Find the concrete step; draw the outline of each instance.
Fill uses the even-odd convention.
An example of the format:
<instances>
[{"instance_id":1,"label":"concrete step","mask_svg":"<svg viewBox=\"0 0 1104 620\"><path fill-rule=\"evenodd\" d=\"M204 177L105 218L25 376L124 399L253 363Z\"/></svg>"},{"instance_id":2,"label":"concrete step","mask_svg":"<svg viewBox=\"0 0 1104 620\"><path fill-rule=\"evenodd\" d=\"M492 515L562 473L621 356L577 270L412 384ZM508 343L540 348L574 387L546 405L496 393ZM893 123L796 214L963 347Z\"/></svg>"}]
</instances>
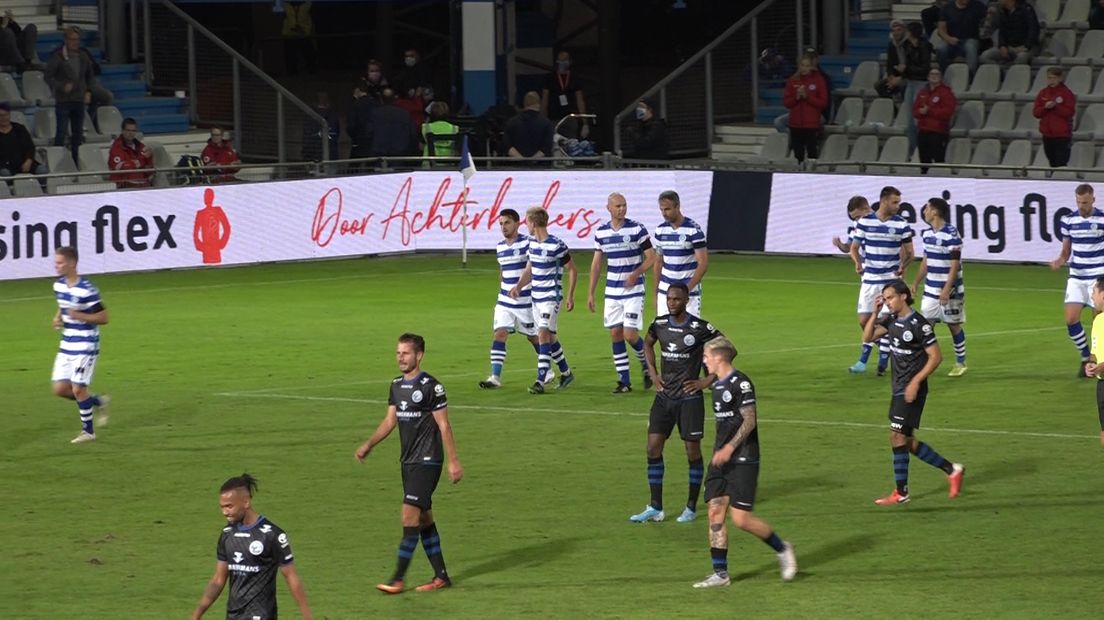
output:
<instances>
[{"instance_id":1,"label":"concrete step","mask_svg":"<svg viewBox=\"0 0 1104 620\"><path fill-rule=\"evenodd\" d=\"M749 156L754 156L758 154L760 149L758 145L744 145L719 143L712 145L712 154L722 153Z\"/></svg>"},{"instance_id":2,"label":"concrete step","mask_svg":"<svg viewBox=\"0 0 1104 620\"><path fill-rule=\"evenodd\" d=\"M185 132L191 129L190 123L187 117L183 114L147 114L131 115L121 108L120 111L124 116L133 116L137 122L142 133L147 135L152 134Z\"/></svg>"},{"instance_id":3,"label":"concrete step","mask_svg":"<svg viewBox=\"0 0 1104 620\"><path fill-rule=\"evenodd\" d=\"M116 98L114 105L127 115L135 116L149 114L175 114L184 112L188 100L171 97L151 97L141 96L129 98Z\"/></svg>"},{"instance_id":4,"label":"concrete step","mask_svg":"<svg viewBox=\"0 0 1104 620\"><path fill-rule=\"evenodd\" d=\"M124 80L112 79L110 80L101 80L101 84L106 88L112 91L116 98L122 98L126 99L133 98L139 98L146 95L146 87L145 83L139 80Z\"/></svg>"}]
</instances>

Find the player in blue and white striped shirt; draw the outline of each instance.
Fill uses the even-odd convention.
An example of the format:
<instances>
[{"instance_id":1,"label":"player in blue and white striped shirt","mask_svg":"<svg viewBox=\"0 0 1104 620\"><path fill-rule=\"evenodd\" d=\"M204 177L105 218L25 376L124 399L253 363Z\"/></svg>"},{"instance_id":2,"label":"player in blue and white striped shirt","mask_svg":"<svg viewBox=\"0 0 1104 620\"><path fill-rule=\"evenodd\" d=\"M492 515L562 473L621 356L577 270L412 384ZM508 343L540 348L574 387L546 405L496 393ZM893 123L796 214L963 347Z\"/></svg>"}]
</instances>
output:
<instances>
[{"instance_id":1,"label":"player in blue and white striped shirt","mask_svg":"<svg viewBox=\"0 0 1104 620\"><path fill-rule=\"evenodd\" d=\"M518 299L527 285L531 284L534 317L538 333L538 366L537 381L528 389L531 394L545 394L544 386L552 361L560 368L560 381L557 389L564 389L575 379L557 338L558 316L561 305L569 312L573 310L575 289L577 281L577 269L565 243L548 232L548 212L539 206L528 209L526 220L530 233L528 262L517 283L508 293L511 298ZM568 289L566 298L563 294L561 281L565 268L568 273Z\"/></svg>"},{"instance_id":2,"label":"player in blue and white striped shirt","mask_svg":"<svg viewBox=\"0 0 1104 620\"><path fill-rule=\"evenodd\" d=\"M912 239L913 232L907 221L899 215L901 196L899 189L888 185L881 190L878 209L874 212L860 218L856 223L851 250L851 257L854 263L856 272L863 275L857 306L858 319L861 326L865 326L875 306L875 300L881 293L885 285L901 277L914 255ZM863 341L859 360L848 369L853 373L863 373L874 343ZM879 341L880 351L878 366L878 376L883 375L889 360L888 341Z\"/></svg>"},{"instance_id":3,"label":"player in blue and white striped shirt","mask_svg":"<svg viewBox=\"0 0 1104 620\"><path fill-rule=\"evenodd\" d=\"M1082 184L1075 189L1077 212L1063 218L1059 227L1059 233L1063 239L1062 250L1058 257L1050 263L1051 268L1057 270L1068 262L1069 272L1065 295L1065 316L1069 337L1082 355L1077 377L1086 377L1084 363L1090 359L1090 351L1080 318L1084 307L1093 308L1092 291L1095 280L1104 275L1104 213L1094 207L1095 198L1092 185Z\"/></svg>"},{"instance_id":4,"label":"player in blue and white striped shirt","mask_svg":"<svg viewBox=\"0 0 1104 620\"><path fill-rule=\"evenodd\" d=\"M496 245L496 255L500 273L500 285L494 312L493 327L494 334L490 353L491 374L486 380L478 382L482 389L494 389L501 386L501 375L507 353L507 338L510 333L519 332L528 338L534 349L538 351L538 341L529 286L522 289L517 299L510 297L509 291L518 281L528 261L529 237L518 232L520 217L514 209L502 209L498 221L504 239Z\"/></svg>"},{"instance_id":5,"label":"player in blue and white striped shirt","mask_svg":"<svg viewBox=\"0 0 1104 620\"><path fill-rule=\"evenodd\" d=\"M862 196L854 196L849 199L846 209L848 218L850 222L845 235L842 239L839 237L833 237L832 241L834 246L843 254L849 254L854 240L853 236L855 229L857 220L866 215L872 212L868 200Z\"/></svg>"},{"instance_id":6,"label":"player in blue and white striped shirt","mask_svg":"<svg viewBox=\"0 0 1104 620\"><path fill-rule=\"evenodd\" d=\"M642 368L645 389L651 386L644 353L644 339L639 336L643 325L644 276L656 258L647 230L642 224L627 218L627 201L621 193L611 193L606 204L611 219L596 230L595 247L591 266L588 293L588 309L594 313L596 309L595 296L603 255L607 263L606 284L604 294L604 326L610 331L615 369L619 378L613 394L627 393L631 391L630 365L626 342L631 346Z\"/></svg>"},{"instance_id":7,"label":"player in blue and white striped shirt","mask_svg":"<svg viewBox=\"0 0 1104 620\"><path fill-rule=\"evenodd\" d=\"M668 190L661 193L658 199L659 207L664 220L654 231L655 247L663 259L654 263L653 295L656 299L656 316L666 315L667 291L670 284L677 282L687 285L690 294L687 310L691 315L701 316L701 283L708 268L708 257L705 234L697 223L681 214L679 197L676 192Z\"/></svg>"},{"instance_id":8,"label":"player in blue and white striped shirt","mask_svg":"<svg viewBox=\"0 0 1104 620\"><path fill-rule=\"evenodd\" d=\"M99 425L104 426L108 420L104 409L108 397L89 394L88 389L92 381L99 352L99 326L108 323L108 315L98 291L92 283L77 273L78 256L75 248L65 246L55 252L55 270L60 277L52 284L59 309L53 320L53 327L61 332L62 337L52 372L53 394L77 402L82 430L70 443L81 443L96 440L93 419L94 410L100 409Z\"/></svg>"},{"instance_id":9,"label":"player in blue and white striped shirt","mask_svg":"<svg viewBox=\"0 0 1104 620\"><path fill-rule=\"evenodd\" d=\"M946 323L952 336L956 358L956 363L948 375L953 377L962 376L966 371L966 336L962 326L965 322L964 289L961 262L963 241L956 227L950 224L950 205L941 198L930 198L922 213L922 218L932 227L921 234L924 256L914 280L912 288L914 295L922 294L920 314L930 321Z\"/></svg>"}]
</instances>

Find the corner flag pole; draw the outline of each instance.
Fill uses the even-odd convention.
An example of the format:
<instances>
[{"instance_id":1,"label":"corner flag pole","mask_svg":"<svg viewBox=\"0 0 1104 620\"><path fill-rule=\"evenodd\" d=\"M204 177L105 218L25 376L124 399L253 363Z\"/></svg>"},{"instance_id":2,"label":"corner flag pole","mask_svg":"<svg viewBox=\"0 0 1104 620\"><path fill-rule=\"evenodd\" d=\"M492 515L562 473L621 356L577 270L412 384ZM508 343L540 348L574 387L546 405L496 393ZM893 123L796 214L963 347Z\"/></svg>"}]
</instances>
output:
<instances>
[{"instance_id":1,"label":"corner flag pole","mask_svg":"<svg viewBox=\"0 0 1104 620\"><path fill-rule=\"evenodd\" d=\"M459 170L463 177L462 208L462 266L466 268L467 264L467 228L468 230L467 212L468 181L476 173L476 168L470 154L469 147L468 134L464 133L462 140L462 148L460 160Z\"/></svg>"}]
</instances>

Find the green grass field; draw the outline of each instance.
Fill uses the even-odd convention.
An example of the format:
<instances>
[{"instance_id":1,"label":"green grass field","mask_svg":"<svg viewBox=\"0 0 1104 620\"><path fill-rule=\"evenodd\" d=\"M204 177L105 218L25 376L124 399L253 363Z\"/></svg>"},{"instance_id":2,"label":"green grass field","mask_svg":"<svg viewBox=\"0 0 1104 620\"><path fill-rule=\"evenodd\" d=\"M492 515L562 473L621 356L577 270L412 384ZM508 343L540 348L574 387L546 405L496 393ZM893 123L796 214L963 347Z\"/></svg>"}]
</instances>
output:
<instances>
[{"instance_id":1,"label":"green grass field","mask_svg":"<svg viewBox=\"0 0 1104 620\"><path fill-rule=\"evenodd\" d=\"M796 545L801 572L793 583L781 583L774 554L761 542L733 529L730 534L731 588L696 592L689 585L710 571L705 521L635 525L626 520L648 501L643 450L651 392L609 395L616 379L601 315L585 311L586 277L580 277L576 311L561 317L561 340L579 378L565 393L529 396L536 357L522 339L511 340L503 390L487 394L475 386L487 373L491 314L496 285L493 256L479 254L465 271L454 257L411 257L94 277L111 312L93 388L114 396L112 423L93 445L69 445L79 428L75 406L50 395L49 374L56 348L50 280L0 283L2 324L0 490L0 618L180 618L190 613L212 571L221 526L216 492L223 479L247 469L262 481L256 507L288 531L316 618L416 617L704 617L732 613L753 617L885 617L907 613L933 617L1101 617L1100 472L1102 460L1092 382L1074 379L1077 357L1062 325L1064 274L1029 266L967 265L969 374L947 379L948 360L933 379L921 436L943 454L968 466L963 496L949 501L943 473L912 459L912 504L885 509L870 502L893 488L887 433L888 378L848 375L860 341L855 316L856 278L846 260L714 256L706 281L705 316L738 343L737 365L754 378L759 394L763 463L756 512ZM444 553L457 587L446 592L386 597L372 587L390 575L400 535L398 437L393 435L361 466L352 455L384 414L397 334L420 331L429 342L424 367L446 385L465 478L457 487L443 482L434 499ZM686 463L680 442L666 449L668 512L685 500ZM418 584L431 574L421 549L411 565L410 580ZM299 617L281 577L280 606L286 617ZM947 331L939 326L946 359L953 359ZM207 615L224 616L225 593Z\"/></svg>"}]
</instances>

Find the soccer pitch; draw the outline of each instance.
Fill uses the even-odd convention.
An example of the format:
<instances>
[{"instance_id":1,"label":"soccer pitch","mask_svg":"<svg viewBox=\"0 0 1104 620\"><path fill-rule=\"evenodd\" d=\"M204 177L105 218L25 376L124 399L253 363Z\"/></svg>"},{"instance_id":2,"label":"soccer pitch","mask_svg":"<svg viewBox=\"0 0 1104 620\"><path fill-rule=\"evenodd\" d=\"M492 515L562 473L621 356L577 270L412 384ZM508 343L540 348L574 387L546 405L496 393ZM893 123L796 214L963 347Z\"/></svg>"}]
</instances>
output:
<instances>
[{"instance_id":1,"label":"soccer pitch","mask_svg":"<svg viewBox=\"0 0 1104 620\"><path fill-rule=\"evenodd\" d=\"M503 390L483 392L475 384L487 375L497 271L492 254L475 255L466 271L455 257L418 256L93 277L110 313L93 388L114 396L111 423L93 444L69 445L79 427L75 406L50 395L50 370L56 349L50 279L1 283L3 430L0 436L2 618L169 618L189 615L214 567L221 518L216 495L222 480L246 470L260 479L256 508L288 532L316 618L415 617L704 617L732 613L753 617L883 617L911 612L936 617L1099 617L1104 601L1100 591L1100 448L1093 381L1074 379L1078 357L1064 330L1061 305L1066 273L1035 266L965 264L969 374L959 379L945 377L954 359L946 327L937 326L945 362L933 378L920 437L967 469L963 494L949 501L944 474L912 458L910 505L877 508L871 502L894 486L887 427L889 378L846 373L858 352L860 335L854 312L859 283L848 260L713 255L706 280L703 315L737 343L736 365L756 381L763 457L756 512L795 544L801 571L793 583L781 583L774 554L765 544L730 526L731 587L699 592L690 585L711 571L703 504L694 523L628 523L648 500L644 448L651 392L643 392L634 360L634 393L611 396L616 379L601 315L586 310L588 252L574 254L582 272L574 312L560 316L560 338L579 379L563 393L530 396L536 356L521 337L510 338ZM415 330L428 340L423 368L445 384L465 478L455 487L443 478L434 499L444 555L456 587L439 593L385 596L373 588L392 571L401 531L397 432L360 465L352 454L384 415L397 335ZM665 502L669 515L685 502L687 466L681 441L667 445ZM407 577L414 585L432 577L420 548ZM282 577L277 579L283 616L299 617ZM226 591L207 616L224 617ZM706 445L712 447L712 421L707 412Z\"/></svg>"}]
</instances>

